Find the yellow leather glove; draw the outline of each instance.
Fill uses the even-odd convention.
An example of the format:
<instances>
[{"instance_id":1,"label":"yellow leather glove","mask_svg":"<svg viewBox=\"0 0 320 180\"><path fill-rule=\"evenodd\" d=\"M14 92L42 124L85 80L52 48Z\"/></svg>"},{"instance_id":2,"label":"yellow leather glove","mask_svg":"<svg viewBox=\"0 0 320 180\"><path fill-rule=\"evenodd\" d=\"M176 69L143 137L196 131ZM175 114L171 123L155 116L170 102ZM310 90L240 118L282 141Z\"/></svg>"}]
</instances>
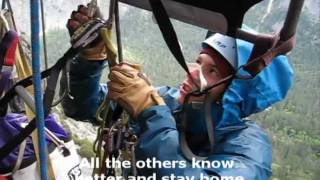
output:
<instances>
[{"instance_id":1,"label":"yellow leather glove","mask_svg":"<svg viewBox=\"0 0 320 180\"><path fill-rule=\"evenodd\" d=\"M109 94L108 93L109 98L115 101L119 104L131 115L135 118L144 110L152 106L157 105L165 105L164 100L160 97L158 93L150 83L150 82L146 77L141 71L141 67L136 64L122 63L111 68L109 76L110 81L108 82Z\"/></svg>"},{"instance_id":2,"label":"yellow leather glove","mask_svg":"<svg viewBox=\"0 0 320 180\"><path fill-rule=\"evenodd\" d=\"M101 13L100 12L98 8L93 18L88 15L88 9L86 6L80 5L77 11L73 11L70 18L67 23L67 27L69 31L69 33L71 37L75 34L80 33L77 31L81 31L81 27L85 26L90 20L94 18L98 18L102 19ZM102 38L100 38L88 45L88 48L83 49L80 53L80 57L81 57L88 60L105 60L107 57L107 51L105 43L104 43Z\"/></svg>"}]
</instances>

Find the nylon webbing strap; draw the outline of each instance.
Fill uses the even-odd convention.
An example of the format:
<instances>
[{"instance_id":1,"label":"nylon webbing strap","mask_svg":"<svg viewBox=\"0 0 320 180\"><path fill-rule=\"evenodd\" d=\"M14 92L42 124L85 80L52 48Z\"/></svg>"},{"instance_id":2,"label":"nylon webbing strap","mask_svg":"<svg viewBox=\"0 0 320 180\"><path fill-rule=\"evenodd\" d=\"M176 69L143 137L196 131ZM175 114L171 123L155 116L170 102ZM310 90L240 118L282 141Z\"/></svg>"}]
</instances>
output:
<instances>
[{"instance_id":1,"label":"nylon webbing strap","mask_svg":"<svg viewBox=\"0 0 320 180\"><path fill-rule=\"evenodd\" d=\"M161 1L162 0L150 0L150 4L155 17L164 39L171 52L174 56L178 62L186 72L190 75L190 73L186 64L177 36L164 7ZM190 160L193 158L200 159L204 159L207 157L201 157L194 154L193 153L189 147L186 139L185 128L186 124L182 126L182 131L180 134L180 138L181 150L186 157L186 158ZM210 117L206 117L207 131L210 144L210 152L213 152L214 144L214 127L211 116ZM182 123L186 123L185 119L187 118L185 117L182 118L184 119ZM208 99L212 99L209 97L205 98ZM211 106L210 106L205 108L211 108Z\"/></svg>"},{"instance_id":2,"label":"nylon webbing strap","mask_svg":"<svg viewBox=\"0 0 320 180\"><path fill-rule=\"evenodd\" d=\"M7 31L1 41L0 46L0 97L1 97L3 92L10 86L8 84L9 82L12 70L12 67L15 63L15 54L16 48L18 44L19 39L17 33L13 31Z\"/></svg>"},{"instance_id":3,"label":"nylon webbing strap","mask_svg":"<svg viewBox=\"0 0 320 180\"><path fill-rule=\"evenodd\" d=\"M179 43L178 40L177 36L171 22L170 23L169 17L161 1L162 0L149 0L155 19L156 17L157 23L165 41L171 52L174 56L178 62L186 72L190 75L190 73L187 66Z\"/></svg>"},{"instance_id":4,"label":"nylon webbing strap","mask_svg":"<svg viewBox=\"0 0 320 180\"><path fill-rule=\"evenodd\" d=\"M0 150L0 161L4 158L9 154L11 153L14 148L18 146L18 145L24 141L24 139L32 133L36 127L36 122L35 118L23 129L22 129L20 133L13 138L10 142L10 143L5 144Z\"/></svg>"},{"instance_id":5,"label":"nylon webbing strap","mask_svg":"<svg viewBox=\"0 0 320 180\"><path fill-rule=\"evenodd\" d=\"M0 46L0 72L1 70L2 65L13 66L14 64L14 60L15 52L18 42L19 39L17 33L13 31L8 31L4 36L1 41Z\"/></svg>"},{"instance_id":6,"label":"nylon webbing strap","mask_svg":"<svg viewBox=\"0 0 320 180\"><path fill-rule=\"evenodd\" d=\"M254 49L249 61L245 66L244 64L244 69L250 73L253 77L255 76L270 64L276 56L281 55L283 55L291 51L295 45L295 36L293 36L289 39L286 41L282 41L280 40L278 35L275 35L271 40L272 43L267 47L262 48L258 45L255 45Z\"/></svg>"},{"instance_id":7,"label":"nylon webbing strap","mask_svg":"<svg viewBox=\"0 0 320 180\"><path fill-rule=\"evenodd\" d=\"M44 95L44 108L45 118L50 112L51 106L54 96L54 91L60 72L65 65L68 60L75 55L77 51L74 49L70 48L64 55L62 58L60 58L54 66L41 73L41 77L42 79L50 75L47 88ZM21 143L27 137L35 130L36 126L35 121L35 117L23 130L10 141L2 147L0 149L0 161L5 157L12 152L13 149ZM4 116L6 112L8 102L16 95L15 86L21 86L26 87L32 84L32 76L31 76L15 84L6 94L0 101L0 116Z\"/></svg>"},{"instance_id":8,"label":"nylon webbing strap","mask_svg":"<svg viewBox=\"0 0 320 180\"><path fill-rule=\"evenodd\" d=\"M205 97L205 101L203 105L205 110L205 119L207 132L207 136L209 141L209 154L211 154L214 152L215 138L215 129L214 120L212 117L211 112L212 108L211 107L211 103L213 100L213 96L209 93L207 93ZM190 160L191 162L193 158L194 158L198 160L203 160L207 158L206 156L199 156L193 153L188 144L186 132L187 126L187 120L186 113L185 109L183 109L181 118L182 120L181 124L181 128L179 136L179 140L181 148L181 150L186 159ZM189 94L184 103L184 108L187 103L189 98L191 98Z\"/></svg>"}]
</instances>

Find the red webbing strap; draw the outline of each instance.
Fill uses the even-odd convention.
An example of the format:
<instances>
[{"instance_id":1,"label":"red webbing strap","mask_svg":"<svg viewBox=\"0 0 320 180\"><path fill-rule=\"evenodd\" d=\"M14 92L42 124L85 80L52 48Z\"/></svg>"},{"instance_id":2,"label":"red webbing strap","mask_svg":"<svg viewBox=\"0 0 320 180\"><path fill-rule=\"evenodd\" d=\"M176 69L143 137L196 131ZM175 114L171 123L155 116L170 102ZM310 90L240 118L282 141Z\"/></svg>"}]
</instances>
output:
<instances>
[{"instance_id":1,"label":"red webbing strap","mask_svg":"<svg viewBox=\"0 0 320 180\"><path fill-rule=\"evenodd\" d=\"M4 65L9 66L13 66L15 64L15 60L16 50L18 46L19 40L19 36L16 36L12 41L6 53L4 61Z\"/></svg>"},{"instance_id":2,"label":"red webbing strap","mask_svg":"<svg viewBox=\"0 0 320 180\"><path fill-rule=\"evenodd\" d=\"M244 69L250 73L253 77L263 70L263 69L271 63L274 58L275 57L279 55L284 55L289 52L294 48L296 42L295 40L295 36L293 36L289 39L286 41L281 41L278 34L274 36L270 36L258 35L257 42L262 42L260 43L256 43L254 47L253 51L250 57L250 59L246 65L244 65Z\"/></svg>"},{"instance_id":3,"label":"red webbing strap","mask_svg":"<svg viewBox=\"0 0 320 180\"><path fill-rule=\"evenodd\" d=\"M16 48L18 44L19 40L19 38L18 34L14 31L13 31L9 30L11 31L6 32L0 42L0 71L2 68L2 66L8 66L12 67L14 65L15 61L15 54Z\"/></svg>"}]
</instances>

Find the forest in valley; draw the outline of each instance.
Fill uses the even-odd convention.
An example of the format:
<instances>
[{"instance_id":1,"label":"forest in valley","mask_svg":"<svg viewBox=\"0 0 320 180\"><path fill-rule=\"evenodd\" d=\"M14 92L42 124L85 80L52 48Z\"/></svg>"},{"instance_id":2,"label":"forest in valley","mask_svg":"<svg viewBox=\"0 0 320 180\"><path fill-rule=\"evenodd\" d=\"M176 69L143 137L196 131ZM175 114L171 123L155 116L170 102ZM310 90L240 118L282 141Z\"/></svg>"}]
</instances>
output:
<instances>
[{"instance_id":1,"label":"forest in valley","mask_svg":"<svg viewBox=\"0 0 320 180\"><path fill-rule=\"evenodd\" d=\"M320 0L306 0L299 24L296 36L297 40L296 46L289 57L295 72L295 78L293 87L284 101L263 112L254 115L248 118L256 121L264 127L272 139L273 151L273 180L318 180L320 176L320 72ZM124 5L120 5L120 19L124 58L129 61L142 64L144 70L156 86L161 85L178 86L185 75L182 69L177 63L165 44L157 24L153 23L151 13L146 11ZM49 25L46 33L49 59L51 66L62 55L69 46L69 36L64 24L72 10L76 8L75 2L79 1L72 1L62 6L63 1L49 2L46 6L49 10L45 12L47 24L59 23L59 25ZM244 23L256 31L269 33L278 31L284 20L289 0L281 1L266 0L249 10L245 17ZM201 47L201 43L205 37L207 30L172 20L186 59L191 62L195 59ZM28 10L16 13L17 22L21 24L22 31L29 25L22 22L26 16L20 16ZM108 11L107 4L104 0L101 6L103 11ZM23 2L16 1L13 7L23 6ZM102 82L107 82L107 76L103 76ZM55 15L54 20L50 19L50 15ZM25 29L27 35L29 30Z\"/></svg>"}]
</instances>

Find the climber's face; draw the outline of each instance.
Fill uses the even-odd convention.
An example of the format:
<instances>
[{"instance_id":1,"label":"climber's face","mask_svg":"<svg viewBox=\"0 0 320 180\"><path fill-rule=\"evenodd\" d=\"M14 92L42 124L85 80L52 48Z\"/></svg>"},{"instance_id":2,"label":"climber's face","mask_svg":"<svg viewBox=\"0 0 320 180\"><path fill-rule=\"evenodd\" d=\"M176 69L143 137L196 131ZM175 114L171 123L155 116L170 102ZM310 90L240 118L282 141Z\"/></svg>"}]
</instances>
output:
<instances>
[{"instance_id":1,"label":"climber's face","mask_svg":"<svg viewBox=\"0 0 320 180\"><path fill-rule=\"evenodd\" d=\"M229 64L227 64L226 60L216 52L215 52L213 57L206 54L200 54L197 59L195 63L188 64L191 75L192 76L188 75L186 79L185 79L180 87L180 95L179 101L181 104L184 102L186 95L195 90L200 88L204 89L204 88L214 84L225 77L232 73L232 69ZM214 101L221 98L227 87L229 83L225 83L214 88L209 91L213 96ZM204 95L199 97L191 96L188 102L204 102ZM194 81L193 83L192 78Z\"/></svg>"}]
</instances>

